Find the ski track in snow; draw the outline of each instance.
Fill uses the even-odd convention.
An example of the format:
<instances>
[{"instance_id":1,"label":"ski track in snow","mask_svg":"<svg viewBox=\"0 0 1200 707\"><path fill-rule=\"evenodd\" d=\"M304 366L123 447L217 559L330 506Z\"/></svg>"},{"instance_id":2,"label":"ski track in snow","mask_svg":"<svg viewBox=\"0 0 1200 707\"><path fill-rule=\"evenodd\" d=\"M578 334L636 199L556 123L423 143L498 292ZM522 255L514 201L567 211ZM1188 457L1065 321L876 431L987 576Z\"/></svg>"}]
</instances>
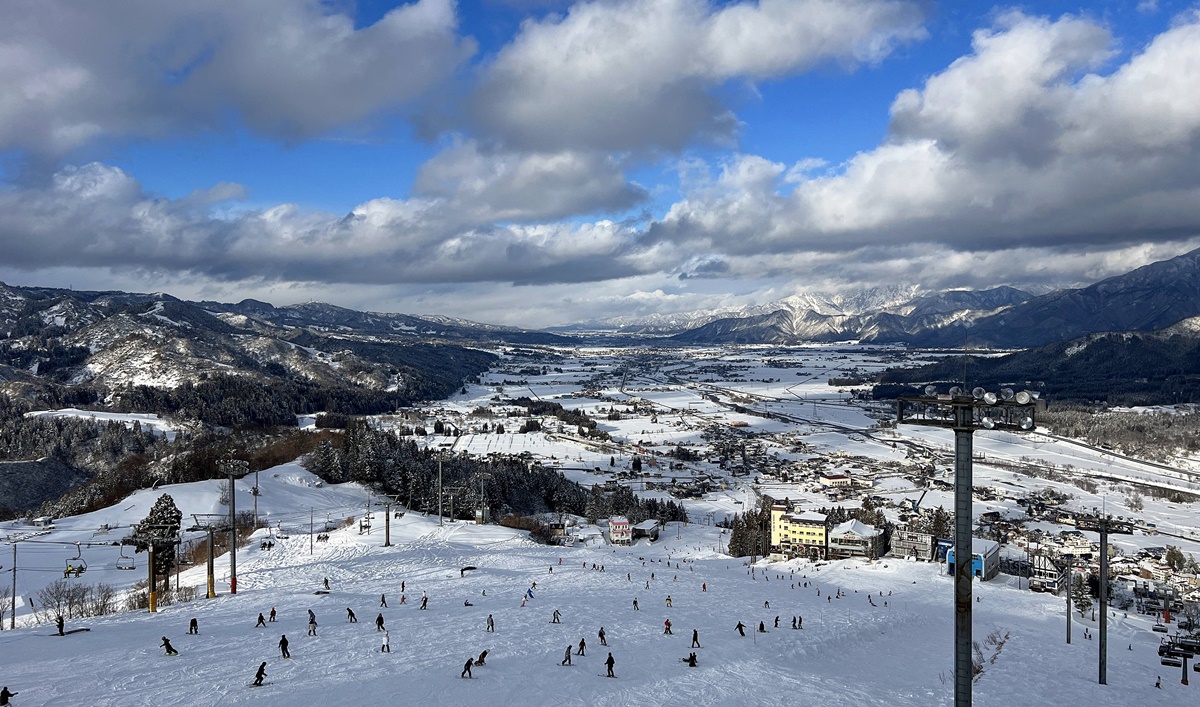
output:
<instances>
[{"instance_id":1,"label":"ski track in snow","mask_svg":"<svg viewBox=\"0 0 1200 707\"><path fill-rule=\"evenodd\" d=\"M872 567L850 560L816 568L804 562L773 565L750 576L743 561L715 555L716 529L697 525L669 530L653 545L556 548L537 545L517 530L458 522L438 527L436 518L410 513L391 523L392 547L384 547L381 523L364 536L353 526L331 531L328 543L313 543L297 532L265 552L255 541L239 552L239 594L231 597L219 582L219 598L161 607L157 614L129 613L68 622L68 628L90 627L92 631L59 638L47 624L0 633L0 682L21 693L14 705L291 705L318 700L322 705L405 704L454 705L722 705L923 706L952 704L953 581L936 565L889 560ZM1096 686L1096 641L1085 641L1077 626L1074 645L1065 645L1061 600L1017 590L999 580L975 585L975 639L982 642L993 629L1012 633L1008 644L975 685L975 703L985 706L1081 703L1092 705L1194 704L1195 694L1178 684L1178 670L1158 665L1150 619L1138 615L1110 621L1109 686ZM309 492L347 501L349 489L298 487L294 509L274 508L276 513L308 516ZM458 678L464 660L487 648L490 654L471 680ZM393 652L384 655L373 619L383 612ZM685 667L693 627L700 632L699 668ZM586 638L587 654L560 668L563 650ZM266 660L269 686L247 687L262 660ZM279 621L255 629L256 616L276 607ZM183 583L203 585L203 566L183 572ZM277 643L286 632L294 660L280 660ZM306 637L307 609L317 614L318 637ZM167 635L182 655L167 658L158 644ZM613 651L617 680L604 678L607 651ZM189 617L199 619L200 635L186 634ZM497 633L484 632L487 614L495 616ZM521 598L534 581L534 598L521 608ZM599 626L605 626L609 648L598 645ZM804 616L802 631L789 628L795 614ZM418 609L422 590L430 596L428 611ZM227 558L217 559L218 575L228 574ZM347 623L346 607L354 608L360 623ZM673 622L674 636L662 635L665 618ZM554 609L562 611L562 624L549 623ZM378 609L379 594L386 593L390 608ZM315 594L328 576L332 592ZM739 620L748 626L743 638L733 628ZM1163 675L1164 690L1152 688L1157 675ZM408 603L399 604L403 579ZM842 598L826 600L840 586ZM761 620L769 632L754 632Z\"/></svg>"}]
</instances>

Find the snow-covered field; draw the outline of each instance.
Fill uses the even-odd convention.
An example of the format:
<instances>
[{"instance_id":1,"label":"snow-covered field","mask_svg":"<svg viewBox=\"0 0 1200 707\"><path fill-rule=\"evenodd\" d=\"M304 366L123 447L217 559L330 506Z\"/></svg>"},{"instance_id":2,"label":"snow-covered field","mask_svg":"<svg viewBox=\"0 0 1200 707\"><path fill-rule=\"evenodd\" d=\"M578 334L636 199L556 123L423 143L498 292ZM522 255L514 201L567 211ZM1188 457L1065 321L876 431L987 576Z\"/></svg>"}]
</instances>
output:
<instances>
[{"instance_id":1,"label":"snow-covered field","mask_svg":"<svg viewBox=\"0 0 1200 707\"><path fill-rule=\"evenodd\" d=\"M951 704L952 581L934 565L891 560L871 566L852 560L816 568L804 562L757 567L752 577L744 563L714 553L718 529L704 525L668 526L657 543L622 547L553 548L534 544L516 530L458 522L439 528L436 518L409 513L391 523L392 547L384 547L381 522L366 536L353 527L333 531L329 542L310 545L308 534L293 533L266 552L255 542L239 553L239 592L233 597L221 582L218 597L163 607L157 614L131 613L68 622L67 627L92 630L58 638L46 623L0 633L0 682L19 692L18 705L62 704L123 705L327 704L718 705L739 704L906 705ZM1065 645L1061 600L1018 590L1001 580L976 585L975 638L999 631L1010 637L974 687L978 705L1195 703L1195 695L1179 684L1177 670L1159 666L1149 618L1112 619L1108 686L1096 685L1097 642L1084 640L1077 626L1074 645ZM364 494L355 485L319 488L305 483L304 472L287 466L267 474L261 506L280 519L306 517L310 506L350 512ZM105 521L124 525L140 519L156 495L148 492L119 507L60 522L62 529ZM182 507L208 497L210 483L169 488ZM378 612L385 616L392 652L383 654L373 620ZM490 651L471 681L459 678L464 660ZM698 668L684 666L693 629L699 632ZM563 651L587 640L586 655L561 668ZM248 687L260 662L267 661L268 686ZM276 607L280 619L266 628L254 628L256 617ZM318 615L318 637L305 636L308 608ZM286 633L294 659L282 661L276 644ZM183 584L203 584L203 567L184 572ZM617 680L604 678L607 650L613 653ZM181 655L168 658L158 645L168 636ZM186 634L191 617L198 618L200 635ZM495 619L496 633L484 632L488 613ZM610 647L599 646L599 628L604 627ZM82 580L97 579L95 559ZM346 608L355 610L360 623L347 623ZM417 608L423 592L430 598L428 611ZM803 630L789 628L796 615L803 617ZM549 623L555 608L562 612L562 624ZM315 594L327 576L332 592ZM220 559L218 574L227 577L227 558ZM744 638L733 629L739 621L748 627ZM535 581L534 599L520 601ZM1158 675L1164 676L1164 690L1152 687ZM389 608L379 609L380 594L386 594ZM666 618L674 635L662 635ZM22 593L27 574L18 573Z\"/></svg>"}]
</instances>

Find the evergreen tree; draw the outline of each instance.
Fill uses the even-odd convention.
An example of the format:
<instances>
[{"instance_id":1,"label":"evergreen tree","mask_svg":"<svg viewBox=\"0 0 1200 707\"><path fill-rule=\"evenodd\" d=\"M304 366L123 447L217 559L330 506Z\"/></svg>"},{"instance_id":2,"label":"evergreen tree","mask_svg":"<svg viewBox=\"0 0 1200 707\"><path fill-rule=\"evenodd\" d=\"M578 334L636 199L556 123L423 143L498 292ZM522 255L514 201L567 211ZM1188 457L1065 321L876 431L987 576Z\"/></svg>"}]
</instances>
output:
<instances>
[{"instance_id":1,"label":"evergreen tree","mask_svg":"<svg viewBox=\"0 0 1200 707\"><path fill-rule=\"evenodd\" d=\"M139 552L149 549L151 542L155 545L155 573L165 577L175 565L176 547L175 540L181 526L182 514L169 494L163 494L157 500L147 516L133 528L134 532L135 551Z\"/></svg>"},{"instance_id":2,"label":"evergreen tree","mask_svg":"<svg viewBox=\"0 0 1200 707\"><path fill-rule=\"evenodd\" d=\"M1087 581L1080 577L1069 571L1073 578L1071 588L1071 596L1074 608L1079 613L1081 617L1091 609L1093 603L1092 594Z\"/></svg>"}]
</instances>

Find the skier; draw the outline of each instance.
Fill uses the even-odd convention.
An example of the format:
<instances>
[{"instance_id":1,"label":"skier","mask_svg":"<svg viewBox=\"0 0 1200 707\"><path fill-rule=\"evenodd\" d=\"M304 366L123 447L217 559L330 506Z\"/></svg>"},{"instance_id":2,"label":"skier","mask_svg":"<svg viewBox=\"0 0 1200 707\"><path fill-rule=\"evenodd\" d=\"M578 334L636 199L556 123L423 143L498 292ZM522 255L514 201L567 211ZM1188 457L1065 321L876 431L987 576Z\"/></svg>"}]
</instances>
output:
<instances>
[{"instance_id":1,"label":"skier","mask_svg":"<svg viewBox=\"0 0 1200 707\"><path fill-rule=\"evenodd\" d=\"M639 608L638 602L637 598L633 598L633 608L635 611L640 609Z\"/></svg>"},{"instance_id":2,"label":"skier","mask_svg":"<svg viewBox=\"0 0 1200 707\"><path fill-rule=\"evenodd\" d=\"M707 591L706 587L706 583L702 583L702 592L706 592Z\"/></svg>"},{"instance_id":3,"label":"skier","mask_svg":"<svg viewBox=\"0 0 1200 707\"><path fill-rule=\"evenodd\" d=\"M308 631L307 635L312 636L317 636L316 630L317 628L317 624L314 618L310 618L308 625Z\"/></svg>"},{"instance_id":4,"label":"skier","mask_svg":"<svg viewBox=\"0 0 1200 707\"><path fill-rule=\"evenodd\" d=\"M269 621L271 622L275 622L276 618L276 608L272 607L269 614Z\"/></svg>"},{"instance_id":5,"label":"skier","mask_svg":"<svg viewBox=\"0 0 1200 707\"><path fill-rule=\"evenodd\" d=\"M464 665L463 671L461 672L460 677L470 678L472 677L471 670L473 663L473 659L468 658Z\"/></svg>"},{"instance_id":6,"label":"skier","mask_svg":"<svg viewBox=\"0 0 1200 707\"><path fill-rule=\"evenodd\" d=\"M666 598L666 604L667 608L671 608L672 606L672 601L670 596L669 594Z\"/></svg>"},{"instance_id":7,"label":"skier","mask_svg":"<svg viewBox=\"0 0 1200 707\"><path fill-rule=\"evenodd\" d=\"M697 666L697 656L695 652L691 652L688 657L689 658L682 659L688 666L693 668Z\"/></svg>"},{"instance_id":8,"label":"skier","mask_svg":"<svg viewBox=\"0 0 1200 707\"><path fill-rule=\"evenodd\" d=\"M258 614L257 621L255 627L260 627L258 626L266 627L266 622L263 614L261 612Z\"/></svg>"},{"instance_id":9,"label":"skier","mask_svg":"<svg viewBox=\"0 0 1200 707\"><path fill-rule=\"evenodd\" d=\"M406 592L406 585L405 581L402 581L401 587L402 591L402 594L405 590Z\"/></svg>"},{"instance_id":10,"label":"skier","mask_svg":"<svg viewBox=\"0 0 1200 707\"><path fill-rule=\"evenodd\" d=\"M616 677L613 670L615 663L615 661L611 652L609 652L605 664L607 668L607 677L615 678Z\"/></svg>"},{"instance_id":11,"label":"skier","mask_svg":"<svg viewBox=\"0 0 1200 707\"><path fill-rule=\"evenodd\" d=\"M571 656L572 658L572 648L569 644L565 649L564 659L560 662L560 666L568 666L572 665Z\"/></svg>"},{"instance_id":12,"label":"skier","mask_svg":"<svg viewBox=\"0 0 1200 707\"><path fill-rule=\"evenodd\" d=\"M774 620L774 629L778 629L779 625L780 617L777 615Z\"/></svg>"},{"instance_id":13,"label":"skier","mask_svg":"<svg viewBox=\"0 0 1200 707\"><path fill-rule=\"evenodd\" d=\"M762 633L766 633L765 624L763 621L760 621L758 632Z\"/></svg>"},{"instance_id":14,"label":"skier","mask_svg":"<svg viewBox=\"0 0 1200 707\"><path fill-rule=\"evenodd\" d=\"M495 632L494 625L494 620L491 614L489 614L486 621L486 632Z\"/></svg>"},{"instance_id":15,"label":"skier","mask_svg":"<svg viewBox=\"0 0 1200 707\"><path fill-rule=\"evenodd\" d=\"M586 646L585 639L581 638L576 655L581 656L585 656L585 648Z\"/></svg>"},{"instance_id":16,"label":"skier","mask_svg":"<svg viewBox=\"0 0 1200 707\"><path fill-rule=\"evenodd\" d=\"M692 638L691 647L696 648L700 648L701 646L698 639L698 630L693 628L693 633Z\"/></svg>"},{"instance_id":17,"label":"skier","mask_svg":"<svg viewBox=\"0 0 1200 707\"><path fill-rule=\"evenodd\" d=\"M278 645L281 651L282 658L287 659L291 657L288 647L289 643L285 635L281 635L281 639Z\"/></svg>"},{"instance_id":18,"label":"skier","mask_svg":"<svg viewBox=\"0 0 1200 707\"><path fill-rule=\"evenodd\" d=\"M174 655L178 655L178 651L175 650L166 636L163 636L161 645L159 646L165 648L166 654L169 656Z\"/></svg>"},{"instance_id":19,"label":"skier","mask_svg":"<svg viewBox=\"0 0 1200 707\"><path fill-rule=\"evenodd\" d=\"M9 700L20 693L14 692L10 692L8 687L4 686L3 688L0 688L0 705L6 706L10 704Z\"/></svg>"},{"instance_id":20,"label":"skier","mask_svg":"<svg viewBox=\"0 0 1200 707\"><path fill-rule=\"evenodd\" d=\"M389 632L385 630L383 633L381 649L381 652L390 653L390 647Z\"/></svg>"},{"instance_id":21,"label":"skier","mask_svg":"<svg viewBox=\"0 0 1200 707\"><path fill-rule=\"evenodd\" d=\"M479 657L475 660L474 665L477 666L486 666L486 658L489 651L485 650L480 653Z\"/></svg>"},{"instance_id":22,"label":"skier","mask_svg":"<svg viewBox=\"0 0 1200 707\"><path fill-rule=\"evenodd\" d=\"M387 608L386 596L385 594L381 594L380 601L380 608Z\"/></svg>"},{"instance_id":23,"label":"skier","mask_svg":"<svg viewBox=\"0 0 1200 707\"><path fill-rule=\"evenodd\" d=\"M1157 676L1155 687L1161 690L1161 676Z\"/></svg>"},{"instance_id":24,"label":"skier","mask_svg":"<svg viewBox=\"0 0 1200 707\"><path fill-rule=\"evenodd\" d=\"M351 623L358 623L356 616L350 607L347 608L348 620Z\"/></svg>"},{"instance_id":25,"label":"skier","mask_svg":"<svg viewBox=\"0 0 1200 707\"><path fill-rule=\"evenodd\" d=\"M672 635L671 627L671 623L669 619L664 621L664 635Z\"/></svg>"},{"instance_id":26,"label":"skier","mask_svg":"<svg viewBox=\"0 0 1200 707\"><path fill-rule=\"evenodd\" d=\"M328 577L325 577L323 581L323 585L324 589L328 591L330 588L330 586Z\"/></svg>"},{"instance_id":27,"label":"skier","mask_svg":"<svg viewBox=\"0 0 1200 707\"><path fill-rule=\"evenodd\" d=\"M314 622L315 624L315 613L310 609L309 608L308 613L308 614L310 622Z\"/></svg>"},{"instance_id":28,"label":"skier","mask_svg":"<svg viewBox=\"0 0 1200 707\"><path fill-rule=\"evenodd\" d=\"M735 628L743 638L745 634L744 631L745 625L739 621Z\"/></svg>"},{"instance_id":29,"label":"skier","mask_svg":"<svg viewBox=\"0 0 1200 707\"><path fill-rule=\"evenodd\" d=\"M794 615L792 618L791 626L792 624L792 628L794 631L797 627L797 623L796 618Z\"/></svg>"},{"instance_id":30,"label":"skier","mask_svg":"<svg viewBox=\"0 0 1200 707\"><path fill-rule=\"evenodd\" d=\"M765 608L769 609L769 601L764 601L764 608Z\"/></svg>"},{"instance_id":31,"label":"skier","mask_svg":"<svg viewBox=\"0 0 1200 707\"><path fill-rule=\"evenodd\" d=\"M262 686L263 680L266 676L266 666L267 664L264 660L260 665L256 673L254 682L253 683L254 686Z\"/></svg>"},{"instance_id":32,"label":"skier","mask_svg":"<svg viewBox=\"0 0 1200 707\"><path fill-rule=\"evenodd\" d=\"M428 597L427 596L423 596L421 601L420 610L426 610L427 608Z\"/></svg>"},{"instance_id":33,"label":"skier","mask_svg":"<svg viewBox=\"0 0 1200 707\"><path fill-rule=\"evenodd\" d=\"M198 623L197 619L193 617L189 622L189 628L188 633L192 635L198 635Z\"/></svg>"},{"instance_id":34,"label":"skier","mask_svg":"<svg viewBox=\"0 0 1200 707\"><path fill-rule=\"evenodd\" d=\"M603 626L599 628L598 635L599 640L601 646L607 646L606 638L606 634Z\"/></svg>"},{"instance_id":35,"label":"skier","mask_svg":"<svg viewBox=\"0 0 1200 707\"><path fill-rule=\"evenodd\" d=\"M380 612L376 617L375 624L378 631L385 631L384 624L384 618Z\"/></svg>"},{"instance_id":36,"label":"skier","mask_svg":"<svg viewBox=\"0 0 1200 707\"><path fill-rule=\"evenodd\" d=\"M525 594L525 598L530 599L534 598L534 596L532 592L532 588L528 588Z\"/></svg>"},{"instance_id":37,"label":"skier","mask_svg":"<svg viewBox=\"0 0 1200 707\"><path fill-rule=\"evenodd\" d=\"M560 623L560 611L556 609L553 611L551 623L556 623L554 624Z\"/></svg>"},{"instance_id":38,"label":"skier","mask_svg":"<svg viewBox=\"0 0 1200 707\"><path fill-rule=\"evenodd\" d=\"M401 598L400 604L405 606L406 602L406 595L402 593Z\"/></svg>"},{"instance_id":39,"label":"skier","mask_svg":"<svg viewBox=\"0 0 1200 707\"><path fill-rule=\"evenodd\" d=\"M59 636L65 636L64 627L64 619L61 614L56 617L56 625Z\"/></svg>"}]
</instances>

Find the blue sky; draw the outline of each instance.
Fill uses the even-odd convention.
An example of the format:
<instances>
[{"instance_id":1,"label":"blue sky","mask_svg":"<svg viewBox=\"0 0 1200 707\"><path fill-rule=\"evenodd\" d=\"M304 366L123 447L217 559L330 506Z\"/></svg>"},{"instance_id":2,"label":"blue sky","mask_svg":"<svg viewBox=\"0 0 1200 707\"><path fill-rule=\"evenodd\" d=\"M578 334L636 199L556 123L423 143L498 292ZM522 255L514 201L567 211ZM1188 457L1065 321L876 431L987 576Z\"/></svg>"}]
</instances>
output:
<instances>
[{"instance_id":1,"label":"blue sky","mask_svg":"<svg viewBox=\"0 0 1200 707\"><path fill-rule=\"evenodd\" d=\"M592 0L419 0L415 2L212 2L196 8L138 0L99 6L52 0L8 3L0 9L0 278L10 284L158 291L193 299L263 299L280 305L314 299L361 309L450 315L530 327L765 303L803 292L835 293L898 283L932 289L1010 285L1035 289L1083 284L1200 247L1200 105L1190 89L1200 68L1200 17L1193 2L1147 2L986 4L884 0Z\"/></svg>"}]
</instances>

